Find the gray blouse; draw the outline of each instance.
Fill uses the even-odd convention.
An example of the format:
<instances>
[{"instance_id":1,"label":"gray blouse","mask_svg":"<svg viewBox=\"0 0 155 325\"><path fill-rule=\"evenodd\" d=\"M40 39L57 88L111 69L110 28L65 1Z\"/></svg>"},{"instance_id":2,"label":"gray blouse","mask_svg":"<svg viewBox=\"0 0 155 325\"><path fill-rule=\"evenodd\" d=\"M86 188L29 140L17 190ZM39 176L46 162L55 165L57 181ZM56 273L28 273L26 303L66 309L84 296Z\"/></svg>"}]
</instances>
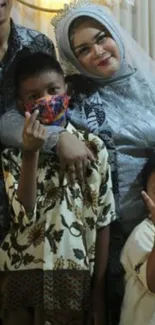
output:
<instances>
[{"instance_id":1,"label":"gray blouse","mask_svg":"<svg viewBox=\"0 0 155 325\"><path fill-rule=\"evenodd\" d=\"M94 132L101 136L101 132L107 129L107 125L111 128L117 152L118 181L119 189L119 202L121 222L125 234L128 235L139 222L145 217L147 212L141 196L141 185L140 172L145 162L148 155L148 151L152 150L155 146L155 97L153 98L148 85L139 76L137 72L131 72L128 76L110 84L98 89L94 96L87 98L81 97L81 101L78 100L78 96L70 117L73 123L77 124L77 126L88 126L89 130ZM97 129L96 123L100 125L103 118L103 114L107 122ZM102 102L102 105L96 105L100 103ZM88 112L90 109L90 115Z\"/></svg>"},{"instance_id":2,"label":"gray blouse","mask_svg":"<svg viewBox=\"0 0 155 325\"><path fill-rule=\"evenodd\" d=\"M124 232L129 233L134 227L138 223L146 216L146 212L141 195L140 172L146 160L148 154L148 150L155 148L155 97L153 98L149 88L139 76L138 76L137 72L127 79L112 84L112 86L106 86L100 90L102 97L104 109L106 113L107 119L112 129L116 147L117 148L118 170L120 201L121 216Z\"/></svg>"}]
</instances>

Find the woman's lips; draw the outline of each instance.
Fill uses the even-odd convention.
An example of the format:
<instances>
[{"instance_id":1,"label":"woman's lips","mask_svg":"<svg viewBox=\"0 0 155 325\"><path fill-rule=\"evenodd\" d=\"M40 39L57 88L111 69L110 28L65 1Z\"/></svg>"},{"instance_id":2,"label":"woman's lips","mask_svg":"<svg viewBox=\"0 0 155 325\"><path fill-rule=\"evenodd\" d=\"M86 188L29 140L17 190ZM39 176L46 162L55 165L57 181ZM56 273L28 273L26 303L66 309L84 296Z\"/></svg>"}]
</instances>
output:
<instances>
[{"instance_id":1,"label":"woman's lips","mask_svg":"<svg viewBox=\"0 0 155 325\"><path fill-rule=\"evenodd\" d=\"M98 66L102 66L106 65L111 57L112 56L109 56L105 58L101 61L100 62L98 65Z\"/></svg>"}]
</instances>

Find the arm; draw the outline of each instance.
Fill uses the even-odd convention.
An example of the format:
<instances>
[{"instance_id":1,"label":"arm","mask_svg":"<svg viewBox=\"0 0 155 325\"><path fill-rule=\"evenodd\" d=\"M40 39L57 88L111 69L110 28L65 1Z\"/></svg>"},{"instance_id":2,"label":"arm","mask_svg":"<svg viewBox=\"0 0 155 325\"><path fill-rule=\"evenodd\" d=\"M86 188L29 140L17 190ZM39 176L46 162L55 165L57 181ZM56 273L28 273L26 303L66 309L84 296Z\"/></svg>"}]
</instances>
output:
<instances>
[{"instance_id":1,"label":"arm","mask_svg":"<svg viewBox=\"0 0 155 325\"><path fill-rule=\"evenodd\" d=\"M36 200L37 180L37 171L38 163L39 151L35 152L29 152L25 151L24 153L23 151L22 164L17 194L20 202L24 207L27 213L32 212L35 206Z\"/></svg>"},{"instance_id":2,"label":"arm","mask_svg":"<svg viewBox=\"0 0 155 325\"><path fill-rule=\"evenodd\" d=\"M104 298L105 280L105 276L107 265L109 250L110 227L110 223L116 219L115 206L114 198L112 190L111 174L111 170L108 161L108 155L107 150L101 140L99 140L102 146L99 150L98 161L99 168L98 171L100 182L100 187L98 205L97 235L96 242L96 250L95 269L94 273L93 294L93 302L94 324L97 325L104 324L104 320L105 316L104 307L105 303Z\"/></svg>"},{"instance_id":3,"label":"arm","mask_svg":"<svg viewBox=\"0 0 155 325\"><path fill-rule=\"evenodd\" d=\"M104 305L105 305L104 300L104 288L105 274L107 266L109 247L109 237L110 235L109 226L107 226L103 228L99 230L98 230L97 234L96 245L96 253L95 266L93 284L93 309L94 325L98 325L102 324L103 325L105 320L105 316Z\"/></svg>"},{"instance_id":4,"label":"arm","mask_svg":"<svg viewBox=\"0 0 155 325\"><path fill-rule=\"evenodd\" d=\"M1 141L5 146L10 147L18 148L22 148L22 136L24 125L25 117L20 114L17 109L12 109L1 116L0 121L0 137ZM53 126L51 125L52 126L46 127L47 133L47 138L46 142L50 137L49 142L50 142L48 146L50 148L55 147L56 143L55 133L59 133L62 129L63 128ZM49 149L45 145L44 149L45 151ZM54 134L52 138L52 133Z\"/></svg>"},{"instance_id":5,"label":"arm","mask_svg":"<svg viewBox=\"0 0 155 325\"><path fill-rule=\"evenodd\" d=\"M73 171L70 175L71 182L75 181L76 177L80 178L80 182L85 176L85 167L87 164L87 158L93 160L94 158L90 150L86 147L84 143L68 132L61 133L63 129L60 127L54 126L46 126L47 136L44 144L42 148L43 151L50 153L53 148L56 147L58 156L61 166L65 172L69 165ZM1 141L5 146L9 147L20 148L22 149L22 133L23 131L25 118L15 109L13 109L6 113L1 117L0 122L0 135Z\"/></svg>"},{"instance_id":6,"label":"arm","mask_svg":"<svg viewBox=\"0 0 155 325\"><path fill-rule=\"evenodd\" d=\"M2 144L3 144L8 147L11 147L20 148L22 143L22 135L24 124L24 117L15 109L11 109L11 110L2 115L0 119L0 137Z\"/></svg>"},{"instance_id":7,"label":"arm","mask_svg":"<svg viewBox=\"0 0 155 325\"><path fill-rule=\"evenodd\" d=\"M44 142L46 137L46 131L44 127L37 119L38 111L35 111L31 116L27 112L23 133L23 152L22 163L19 181L18 189L17 193L19 201L24 207L27 213L31 213L35 207L37 192L37 170L38 166L39 150Z\"/></svg>"}]
</instances>

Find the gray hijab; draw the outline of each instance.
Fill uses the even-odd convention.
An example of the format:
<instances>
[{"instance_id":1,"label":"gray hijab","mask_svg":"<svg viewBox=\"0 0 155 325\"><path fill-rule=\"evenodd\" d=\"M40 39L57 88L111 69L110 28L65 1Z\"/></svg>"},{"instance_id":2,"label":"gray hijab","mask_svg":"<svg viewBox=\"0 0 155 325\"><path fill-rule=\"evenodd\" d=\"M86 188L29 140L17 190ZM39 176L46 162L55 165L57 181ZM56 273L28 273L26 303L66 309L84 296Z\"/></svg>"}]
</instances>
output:
<instances>
[{"instance_id":1,"label":"gray hijab","mask_svg":"<svg viewBox=\"0 0 155 325\"><path fill-rule=\"evenodd\" d=\"M66 14L58 24L56 28L56 36L58 48L60 56L64 61L69 62L79 70L82 74L98 83L98 84L103 85L111 82L116 81L125 76L127 76L131 73L131 69L129 67L125 58L125 51L121 36L119 32L118 25L114 20L112 16L108 12L106 7L92 4L88 4L75 9L73 9ZM71 48L69 37L69 30L72 23L76 18L82 17L83 16L87 16L94 19L105 26L105 28L109 31L113 38L116 42L120 52L121 60L121 64L120 68L112 77L108 78L102 78L95 76L91 74L83 68L76 58Z\"/></svg>"},{"instance_id":2,"label":"gray hijab","mask_svg":"<svg viewBox=\"0 0 155 325\"><path fill-rule=\"evenodd\" d=\"M62 59L70 63L77 68L77 70L97 84L101 87L108 83L115 82L125 77L131 73L126 61L125 56L125 50L118 29L113 21L111 16L103 6L90 4L88 5L83 5L79 8L74 9L72 8L61 20L57 26L56 31L56 35L59 52ZM120 51L121 63L120 70L111 77L107 79L97 77L87 72L80 64L76 58L71 48L69 37L69 30L72 23L75 19L83 16L88 16L96 20L105 26L112 36L116 42ZM81 125L86 121L89 131L94 133L102 138L106 145L109 153L112 174L113 188L114 196L115 194L116 208L119 215L119 194L118 187L117 162L115 143L114 145L112 130L110 127L105 114L102 96L97 90L92 96L83 98L79 93L76 98L76 104L74 105L74 109L71 113L71 120L78 126L78 120L82 120Z\"/></svg>"}]
</instances>

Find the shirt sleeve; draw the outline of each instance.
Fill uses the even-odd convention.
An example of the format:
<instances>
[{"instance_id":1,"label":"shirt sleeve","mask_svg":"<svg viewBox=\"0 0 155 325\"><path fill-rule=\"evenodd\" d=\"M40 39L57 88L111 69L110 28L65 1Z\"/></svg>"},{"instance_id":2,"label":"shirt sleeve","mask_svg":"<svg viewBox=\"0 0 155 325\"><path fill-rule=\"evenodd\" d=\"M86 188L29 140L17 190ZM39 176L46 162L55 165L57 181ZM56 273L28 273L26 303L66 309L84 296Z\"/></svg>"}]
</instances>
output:
<instances>
[{"instance_id":1,"label":"shirt sleeve","mask_svg":"<svg viewBox=\"0 0 155 325\"><path fill-rule=\"evenodd\" d=\"M115 204L114 197L112 189L111 172L110 166L108 162L108 153L105 145L103 143L101 151L99 153L99 161L100 169L99 173L101 176L99 199L98 205L99 209L98 215L97 226L99 228L107 226L116 219Z\"/></svg>"},{"instance_id":2,"label":"shirt sleeve","mask_svg":"<svg viewBox=\"0 0 155 325\"><path fill-rule=\"evenodd\" d=\"M95 176L96 182L96 187L100 186L99 187L98 194L98 200L97 207L98 211L97 224L96 223L97 228L101 228L107 226L116 219L115 204L114 197L112 189L111 172L110 166L108 162L108 153L105 145L102 140L97 137L93 134L90 133L88 136L89 139L88 144L89 149L93 152L96 159L96 166L97 167L93 166L94 171L96 167L96 172Z\"/></svg>"},{"instance_id":3,"label":"shirt sleeve","mask_svg":"<svg viewBox=\"0 0 155 325\"><path fill-rule=\"evenodd\" d=\"M45 35L41 33L38 33L36 37L33 40L33 45L31 47L31 52L36 52L40 51L46 53L50 55L54 58L56 59L56 54L54 45L52 41Z\"/></svg>"},{"instance_id":4,"label":"shirt sleeve","mask_svg":"<svg viewBox=\"0 0 155 325\"><path fill-rule=\"evenodd\" d=\"M8 147L18 148L22 148L22 136L24 125L24 116L21 115L18 110L14 108L10 110L1 116L0 121L0 135L1 143ZM56 138L55 133L59 134L63 129L64 128L50 125L52 126L46 126L48 134L48 137L43 148L43 151L48 152L49 150L50 149L56 145Z\"/></svg>"},{"instance_id":5,"label":"shirt sleeve","mask_svg":"<svg viewBox=\"0 0 155 325\"><path fill-rule=\"evenodd\" d=\"M145 288L149 290L148 288L147 281L147 267L148 255L146 258L146 261L135 266L135 271L137 276L140 281L144 286Z\"/></svg>"},{"instance_id":6,"label":"shirt sleeve","mask_svg":"<svg viewBox=\"0 0 155 325\"><path fill-rule=\"evenodd\" d=\"M149 291L147 283L147 266L148 258L152 250L154 243L155 232L152 224L150 220L146 219L141 224L137 226L130 236L125 245L122 251L121 258L121 262L123 266L126 273L125 277L126 281L131 275L137 277L138 280L142 283L145 288Z\"/></svg>"},{"instance_id":7,"label":"shirt sleeve","mask_svg":"<svg viewBox=\"0 0 155 325\"><path fill-rule=\"evenodd\" d=\"M19 177L20 173L20 166L19 161L21 161L21 154L20 152L16 150L6 149L2 154L2 165L4 178L6 193L8 197L9 202L9 206L11 221L12 223L17 225L22 228L28 225L33 222L36 218L36 205L32 213L26 213L24 206L19 202L17 193Z\"/></svg>"},{"instance_id":8,"label":"shirt sleeve","mask_svg":"<svg viewBox=\"0 0 155 325\"><path fill-rule=\"evenodd\" d=\"M111 170L110 166L108 162L108 153L105 145L103 141L98 137L92 133L90 133L87 131L77 131L70 123L67 128L67 131L73 134L83 141L84 141L87 147L91 150L94 155L96 162L90 162L89 160L90 166L90 170L93 171L94 178L88 181L93 184L95 194L98 193L97 200L97 222L96 224L97 228L101 228L107 226L117 218L115 208L115 202L113 193L112 189ZM94 200L96 201L96 195Z\"/></svg>"}]
</instances>

